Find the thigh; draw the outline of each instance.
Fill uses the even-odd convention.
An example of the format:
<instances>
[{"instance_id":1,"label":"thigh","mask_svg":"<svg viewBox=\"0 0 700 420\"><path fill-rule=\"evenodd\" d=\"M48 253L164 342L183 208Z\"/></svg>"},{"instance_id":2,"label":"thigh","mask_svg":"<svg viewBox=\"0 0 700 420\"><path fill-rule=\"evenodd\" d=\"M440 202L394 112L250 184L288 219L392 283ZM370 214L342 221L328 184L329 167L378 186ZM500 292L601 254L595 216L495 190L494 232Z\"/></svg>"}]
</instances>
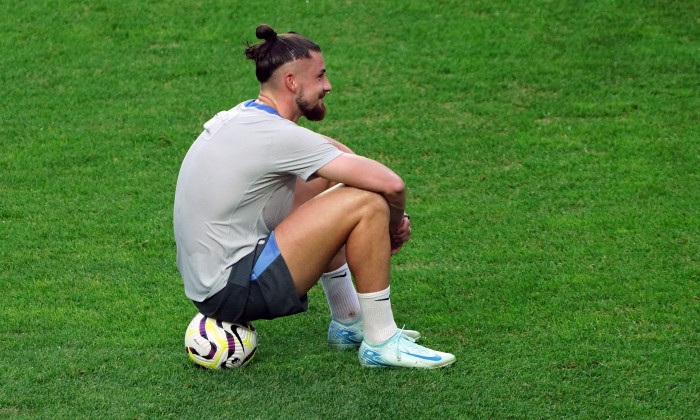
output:
<instances>
[{"instance_id":1,"label":"thigh","mask_svg":"<svg viewBox=\"0 0 700 420\"><path fill-rule=\"evenodd\" d=\"M385 217L380 223L386 224L386 237L388 241L389 210L387 202L380 194L341 185L337 185L305 203L289 215L275 230L277 243L291 273L298 293L302 296L313 286L329 263L345 244L349 236L369 206L376 206L381 209L377 217Z\"/></svg>"},{"instance_id":2,"label":"thigh","mask_svg":"<svg viewBox=\"0 0 700 420\"><path fill-rule=\"evenodd\" d=\"M319 177L313 180L314 181L305 182L298 177L297 180L292 211L296 210L298 208L303 204L334 186L338 184ZM342 266L347 262L345 254L345 246L339 251L330 262L328 266L324 268L323 272L330 272Z\"/></svg>"}]
</instances>

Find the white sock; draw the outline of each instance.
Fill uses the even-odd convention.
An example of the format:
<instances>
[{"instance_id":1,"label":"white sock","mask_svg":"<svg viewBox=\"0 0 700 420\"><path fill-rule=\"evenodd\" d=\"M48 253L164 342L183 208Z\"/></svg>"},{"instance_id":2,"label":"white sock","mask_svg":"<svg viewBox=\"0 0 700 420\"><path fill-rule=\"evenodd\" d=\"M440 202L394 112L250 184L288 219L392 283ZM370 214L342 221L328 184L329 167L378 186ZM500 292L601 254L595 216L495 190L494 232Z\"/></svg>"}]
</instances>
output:
<instances>
[{"instance_id":1,"label":"white sock","mask_svg":"<svg viewBox=\"0 0 700 420\"><path fill-rule=\"evenodd\" d=\"M368 293L358 293L358 296L363 317L363 327L365 340L372 344L379 344L385 342L395 334L397 329L393 316L390 299L390 286L386 289L380 292Z\"/></svg>"},{"instance_id":2,"label":"white sock","mask_svg":"<svg viewBox=\"0 0 700 420\"><path fill-rule=\"evenodd\" d=\"M351 323L356 320L361 316L361 312L360 305L356 291L353 284L351 275L347 263L341 267L331 272L322 274L320 281L326 296L332 316L337 320L346 323Z\"/></svg>"}]
</instances>

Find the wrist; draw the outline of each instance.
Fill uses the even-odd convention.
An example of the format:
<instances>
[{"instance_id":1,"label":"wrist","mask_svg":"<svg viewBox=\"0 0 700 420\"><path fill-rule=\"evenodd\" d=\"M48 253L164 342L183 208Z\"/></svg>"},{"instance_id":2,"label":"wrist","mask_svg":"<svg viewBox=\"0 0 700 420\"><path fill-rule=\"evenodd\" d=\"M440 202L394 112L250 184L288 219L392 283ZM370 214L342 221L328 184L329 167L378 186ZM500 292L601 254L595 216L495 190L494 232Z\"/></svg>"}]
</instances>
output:
<instances>
[{"instance_id":1,"label":"wrist","mask_svg":"<svg viewBox=\"0 0 700 420\"><path fill-rule=\"evenodd\" d=\"M405 212L397 222L391 221L389 227L391 233L395 232L401 229L405 226L410 226L410 218Z\"/></svg>"}]
</instances>

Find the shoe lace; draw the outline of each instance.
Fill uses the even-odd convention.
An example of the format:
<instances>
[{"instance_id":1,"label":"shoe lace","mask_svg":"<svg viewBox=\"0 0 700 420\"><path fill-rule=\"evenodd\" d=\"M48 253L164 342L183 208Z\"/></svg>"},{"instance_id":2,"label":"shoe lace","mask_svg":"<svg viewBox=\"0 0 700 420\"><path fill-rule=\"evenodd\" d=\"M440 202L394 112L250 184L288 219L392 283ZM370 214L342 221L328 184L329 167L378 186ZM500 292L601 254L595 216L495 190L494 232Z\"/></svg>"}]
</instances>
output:
<instances>
[{"instance_id":1,"label":"shoe lace","mask_svg":"<svg viewBox=\"0 0 700 420\"><path fill-rule=\"evenodd\" d=\"M396 352L396 356L398 361L401 361L401 349L402 341L405 340L410 342L408 343L415 343L414 339L403 334L403 332L405 329L405 323L400 330L398 336L397 341Z\"/></svg>"}]
</instances>

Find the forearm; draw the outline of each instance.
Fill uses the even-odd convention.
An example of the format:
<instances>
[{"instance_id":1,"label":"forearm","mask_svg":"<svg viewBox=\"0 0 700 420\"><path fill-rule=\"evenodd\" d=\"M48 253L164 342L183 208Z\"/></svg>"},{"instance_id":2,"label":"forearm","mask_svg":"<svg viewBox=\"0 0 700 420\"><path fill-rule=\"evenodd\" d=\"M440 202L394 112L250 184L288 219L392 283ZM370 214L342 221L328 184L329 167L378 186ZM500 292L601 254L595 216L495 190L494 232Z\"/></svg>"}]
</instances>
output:
<instances>
[{"instance_id":1,"label":"forearm","mask_svg":"<svg viewBox=\"0 0 700 420\"><path fill-rule=\"evenodd\" d=\"M390 209L390 230L393 232L401 223L405 213L406 199L406 192L405 185L401 180L400 185L402 187L391 193L387 193L383 194L387 201Z\"/></svg>"},{"instance_id":2,"label":"forearm","mask_svg":"<svg viewBox=\"0 0 700 420\"><path fill-rule=\"evenodd\" d=\"M393 230L399 226L403 217L406 201L406 191L405 184L399 176L388 168L380 163L361 156L346 153L333 160L319 170L318 175L330 180L381 194L386 200L390 208L390 226Z\"/></svg>"}]
</instances>

